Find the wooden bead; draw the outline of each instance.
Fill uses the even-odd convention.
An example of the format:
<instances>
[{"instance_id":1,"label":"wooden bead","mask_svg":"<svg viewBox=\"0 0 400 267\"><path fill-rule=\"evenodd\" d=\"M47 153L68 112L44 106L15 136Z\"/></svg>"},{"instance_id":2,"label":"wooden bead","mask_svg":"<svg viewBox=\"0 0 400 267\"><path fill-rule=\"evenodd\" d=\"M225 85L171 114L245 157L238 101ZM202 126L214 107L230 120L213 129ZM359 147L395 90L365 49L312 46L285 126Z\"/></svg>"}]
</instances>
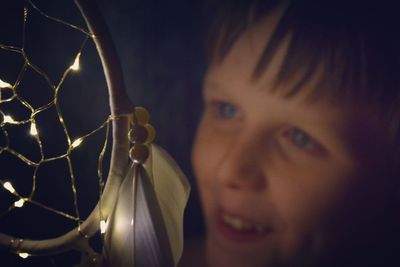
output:
<instances>
[{"instance_id":1,"label":"wooden bead","mask_svg":"<svg viewBox=\"0 0 400 267\"><path fill-rule=\"evenodd\" d=\"M153 126L149 124L146 124L145 127L147 131L147 140L146 138L145 143L150 143L155 139L156 133L156 132Z\"/></svg>"},{"instance_id":2,"label":"wooden bead","mask_svg":"<svg viewBox=\"0 0 400 267\"><path fill-rule=\"evenodd\" d=\"M140 144L135 144L130 150L130 157L133 162L142 164L146 161L149 156L149 149L146 145Z\"/></svg>"},{"instance_id":3,"label":"wooden bead","mask_svg":"<svg viewBox=\"0 0 400 267\"><path fill-rule=\"evenodd\" d=\"M135 107L134 113L137 120L138 124L143 125L144 125L150 122L149 121L150 116L148 112L145 108L141 107Z\"/></svg>"},{"instance_id":4,"label":"wooden bead","mask_svg":"<svg viewBox=\"0 0 400 267\"><path fill-rule=\"evenodd\" d=\"M129 132L129 139L131 143L142 143L146 142L149 136L149 132L147 128L148 127L137 125L136 125L132 127L132 128Z\"/></svg>"}]
</instances>

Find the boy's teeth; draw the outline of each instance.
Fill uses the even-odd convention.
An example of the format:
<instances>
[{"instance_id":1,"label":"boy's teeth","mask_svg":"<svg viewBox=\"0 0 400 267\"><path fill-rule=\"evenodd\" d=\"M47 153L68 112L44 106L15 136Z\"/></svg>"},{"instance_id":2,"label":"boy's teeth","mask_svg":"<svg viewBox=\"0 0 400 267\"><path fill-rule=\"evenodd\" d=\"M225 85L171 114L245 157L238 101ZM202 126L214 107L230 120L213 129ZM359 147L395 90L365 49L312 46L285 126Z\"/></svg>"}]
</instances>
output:
<instances>
[{"instance_id":1,"label":"boy's teeth","mask_svg":"<svg viewBox=\"0 0 400 267\"><path fill-rule=\"evenodd\" d=\"M247 231L254 230L260 233L264 232L265 231L265 227L257 225L250 224L250 223L243 220L237 217L232 216L228 215L223 215L223 217L222 217L224 222L229 225L233 228L240 231Z\"/></svg>"}]
</instances>

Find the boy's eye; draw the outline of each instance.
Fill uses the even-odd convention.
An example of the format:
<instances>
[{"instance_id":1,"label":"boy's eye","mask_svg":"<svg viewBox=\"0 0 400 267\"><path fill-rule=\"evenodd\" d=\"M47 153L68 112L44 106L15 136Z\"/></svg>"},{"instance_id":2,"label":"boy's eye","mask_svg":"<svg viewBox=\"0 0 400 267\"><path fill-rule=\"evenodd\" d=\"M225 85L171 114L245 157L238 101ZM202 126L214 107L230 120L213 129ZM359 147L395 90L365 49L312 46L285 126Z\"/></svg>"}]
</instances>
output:
<instances>
[{"instance_id":1,"label":"boy's eye","mask_svg":"<svg viewBox=\"0 0 400 267\"><path fill-rule=\"evenodd\" d=\"M297 128L289 128L285 133L285 135L290 141L292 143L297 147L304 150L314 150L319 148L320 147L318 143L317 142L313 140L313 138L303 131Z\"/></svg>"},{"instance_id":2,"label":"boy's eye","mask_svg":"<svg viewBox=\"0 0 400 267\"><path fill-rule=\"evenodd\" d=\"M219 118L224 119L230 119L234 118L237 114L237 110L235 106L227 102L223 102L221 101L215 103L216 109L217 114Z\"/></svg>"}]
</instances>

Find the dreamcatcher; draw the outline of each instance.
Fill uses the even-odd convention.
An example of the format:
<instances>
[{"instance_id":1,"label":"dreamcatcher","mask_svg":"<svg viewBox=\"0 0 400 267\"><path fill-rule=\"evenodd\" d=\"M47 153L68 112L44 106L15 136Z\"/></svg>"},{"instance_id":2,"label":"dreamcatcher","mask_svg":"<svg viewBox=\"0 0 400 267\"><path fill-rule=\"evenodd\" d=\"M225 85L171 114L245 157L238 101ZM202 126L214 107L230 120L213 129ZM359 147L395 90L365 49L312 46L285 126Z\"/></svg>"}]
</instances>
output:
<instances>
[{"instance_id":1,"label":"dreamcatcher","mask_svg":"<svg viewBox=\"0 0 400 267\"><path fill-rule=\"evenodd\" d=\"M183 211L189 194L189 186L185 177L176 164L165 151L152 143L155 136L155 132L149 121L149 114L144 108L136 107L131 103L125 91L121 68L111 39L106 26L96 6L95 0L76 0L77 5L88 26L88 31L45 14L29 0L26 0L23 13L24 27L30 10L34 10L47 19L83 33L86 37L75 57L73 64L66 69L60 81L54 83L43 70L38 67L29 58L24 48L24 37L21 47L0 44L0 49L6 51L18 54L23 58L23 66L16 80L11 82L0 76L0 127L2 142L0 146L0 154L9 154L32 168L33 172L31 193L24 195L19 193L18 188L14 188L12 181L0 176L2 187L16 198L9 210L22 208L27 204L35 205L76 221L77 227L61 236L44 240L29 240L0 233L0 246L23 257L52 254L74 249L82 252L82 256L80 266L101 266L106 262L111 266L176 266L183 250ZM107 120L96 129L75 139L70 137L58 100L60 90L64 81L70 73L79 69L81 54L86 43L90 40L94 41L103 66L108 88L111 114ZM102 193L97 205L85 220L80 219L77 203L76 184L71 158L71 154L88 138L102 129L106 129L106 137L99 158L99 182ZM74 197L75 214L71 215L49 207L35 200L35 196L37 173L43 164L61 159L67 163ZM64 131L67 146L66 153L53 157L46 157L37 121L39 115L52 108L56 111L58 122ZM54 97L47 103L35 108L18 93L21 80L28 68L42 76L54 93ZM40 159L34 162L11 146L9 129L20 126L28 126L40 152ZM112 145L109 172L106 184L102 185L102 164L108 141L108 132L112 125ZM16 101L29 111L29 117L20 119L16 118L2 109L3 104ZM101 254L90 248L89 239L99 231L102 233L103 249Z\"/></svg>"}]
</instances>

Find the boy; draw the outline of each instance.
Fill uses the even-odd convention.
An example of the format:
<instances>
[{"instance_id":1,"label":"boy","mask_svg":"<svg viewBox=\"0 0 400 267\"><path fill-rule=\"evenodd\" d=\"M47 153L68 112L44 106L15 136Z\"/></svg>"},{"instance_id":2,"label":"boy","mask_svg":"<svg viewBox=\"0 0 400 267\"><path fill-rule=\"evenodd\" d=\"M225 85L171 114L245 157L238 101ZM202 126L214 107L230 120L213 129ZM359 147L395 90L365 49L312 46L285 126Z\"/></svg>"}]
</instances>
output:
<instances>
[{"instance_id":1,"label":"boy","mask_svg":"<svg viewBox=\"0 0 400 267\"><path fill-rule=\"evenodd\" d=\"M363 3L359 5L320 1L227 1L227 7L220 1L214 1L218 15L211 26L209 56L209 64L204 83L204 110L194 145L193 162L206 223L205 251L207 267L264 266L399 266L396 257L398 230L399 198L397 153L399 146L398 128L400 91L399 29L393 20L395 12ZM189 260L192 267L201 260L200 256Z\"/></svg>"}]
</instances>

